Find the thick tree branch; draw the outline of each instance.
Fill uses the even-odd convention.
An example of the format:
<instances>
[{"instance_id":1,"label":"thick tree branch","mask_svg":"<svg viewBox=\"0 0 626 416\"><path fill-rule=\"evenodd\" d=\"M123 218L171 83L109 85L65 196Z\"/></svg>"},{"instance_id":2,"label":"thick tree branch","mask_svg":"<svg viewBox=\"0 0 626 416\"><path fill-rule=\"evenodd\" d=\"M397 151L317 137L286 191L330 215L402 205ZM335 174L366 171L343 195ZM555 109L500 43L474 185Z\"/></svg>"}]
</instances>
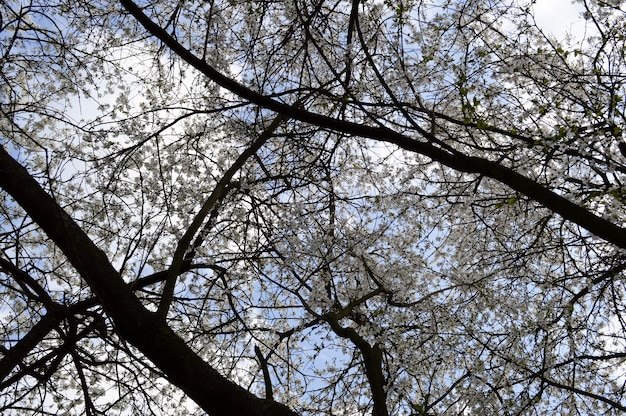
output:
<instances>
[{"instance_id":1,"label":"thick tree branch","mask_svg":"<svg viewBox=\"0 0 626 416\"><path fill-rule=\"evenodd\" d=\"M286 407L273 401L260 399L228 380L205 362L165 323L156 319L141 303L111 264L104 252L99 249L69 215L42 188L28 172L10 156L4 148L0 146L0 184L42 229L64 254L72 265L89 285L113 321L120 335L137 348L168 376L170 382L178 386L193 400L211 415L297 415Z\"/></svg>"},{"instance_id":2,"label":"thick tree branch","mask_svg":"<svg viewBox=\"0 0 626 416\"><path fill-rule=\"evenodd\" d=\"M374 127L333 118L290 106L258 93L219 72L205 61L197 57L143 13L140 7L131 0L119 0L123 6L137 21L181 58L216 83L242 98L262 107L275 111L288 117L327 129L355 136L391 143L403 149L426 156L446 166L459 171L483 175L494 179L527 196L535 201L601 238L622 248L626 248L626 230L598 216L579 205L559 195L535 181L495 162L481 158L468 156L456 151L440 148L433 143L439 142L435 135L423 130L418 133L426 140L420 141L384 127Z\"/></svg>"},{"instance_id":3,"label":"thick tree branch","mask_svg":"<svg viewBox=\"0 0 626 416\"><path fill-rule=\"evenodd\" d=\"M27 334L20 339L13 347L3 352L0 362L0 385L9 375L38 344L44 337L66 317L65 313L58 309L47 311L47 314L40 318Z\"/></svg>"},{"instance_id":4,"label":"thick tree branch","mask_svg":"<svg viewBox=\"0 0 626 416\"><path fill-rule=\"evenodd\" d=\"M389 414L386 401L387 397L383 372L382 351L378 345L371 345L352 328L348 327L343 327L339 322L340 317L334 314L326 314L324 319L338 336L348 339L358 348L362 355L365 371L370 387L372 395L373 405L372 416L388 416Z\"/></svg>"},{"instance_id":5,"label":"thick tree branch","mask_svg":"<svg viewBox=\"0 0 626 416\"><path fill-rule=\"evenodd\" d=\"M261 367L262 372L265 386L265 399L273 399L273 392L272 383L269 371L267 360L263 355L258 345L254 345L254 350L258 360Z\"/></svg>"},{"instance_id":6,"label":"thick tree branch","mask_svg":"<svg viewBox=\"0 0 626 416\"><path fill-rule=\"evenodd\" d=\"M64 319L75 314L82 314L88 309L100 305L95 296L65 307L59 304L54 308L47 307L47 311L45 315L38 320L35 324L12 348L4 350L0 362L0 382L6 379L14 368L22 363L25 357L45 338L47 334L61 323ZM129 284L130 288L134 291L145 287L151 285L162 282L167 278L168 270L157 272L134 281ZM192 266L190 260L184 260L181 266L180 273L183 273L195 268L201 268L205 266Z\"/></svg>"}]
</instances>

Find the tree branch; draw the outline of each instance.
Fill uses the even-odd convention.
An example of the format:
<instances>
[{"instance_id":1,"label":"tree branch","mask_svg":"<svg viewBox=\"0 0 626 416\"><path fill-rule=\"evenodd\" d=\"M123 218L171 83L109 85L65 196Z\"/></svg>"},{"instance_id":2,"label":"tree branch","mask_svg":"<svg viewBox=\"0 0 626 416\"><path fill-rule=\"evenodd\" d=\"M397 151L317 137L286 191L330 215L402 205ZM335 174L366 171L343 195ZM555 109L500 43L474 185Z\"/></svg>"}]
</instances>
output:
<instances>
[{"instance_id":1,"label":"tree branch","mask_svg":"<svg viewBox=\"0 0 626 416\"><path fill-rule=\"evenodd\" d=\"M120 335L137 348L161 370L166 374L170 382L179 387L208 413L215 416L239 414L244 415L264 415L295 416L296 414L285 406L270 400L262 400L230 381L201 359L173 330L144 307L109 261L105 253L98 248L77 224L19 163L14 160L4 148L0 146L0 187L13 197L65 255L72 265L89 285L114 323Z\"/></svg>"},{"instance_id":2,"label":"tree branch","mask_svg":"<svg viewBox=\"0 0 626 416\"><path fill-rule=\"evenodd\" d=\"M176 281L180 271L186 253L194 236L200 228L206 217L209 213L227 194L227 188L233 177L243 166L247 160L259 150L268 140L283 121L288 118L279 113L274 119L268 127L253 142L251 146L244 151L226 171L198 212L177 245L164 287L161 300L158 307L157 314L159 319L165 320L173 297Z\"/></svg>"},{"instance_id":3,"label":"tree branch","mask_svg":"<svg viewBox=\"0 0 626 416\"><path fill-rule=\"evenodd\" d=\"M559 195L531 179L509 168L483 158L468 156L457 151L442 148L432 144L438 142L437 136L422 129L419 133L426 141L420 141L384 127L375 127L337 119L290 106L258 93L219 72L205 61L197 57L152 20L132 0L120 0L121 4L149 32L170 48L175 54L218 84L240 97L260 106L277 112L291 118L334 131L393 144L405 150L423 155L455 170L487 176L521 193L599 237L621 248L626 248L626 230L598 216L579 205Z\"/></svg>"},{"instance_id":4,"label":"tree branch","mask_svg":"<svg viewBox=\"0 0 626 416\"><path fill-rule=\"evenodd\" d=\"M265 388L265 399L273 399L273 391L271 379L267 363L267 359L263 355L258 345L255 345L254 348L255 353L260 364L264 380Z\"/></svg>"}]
</instances>

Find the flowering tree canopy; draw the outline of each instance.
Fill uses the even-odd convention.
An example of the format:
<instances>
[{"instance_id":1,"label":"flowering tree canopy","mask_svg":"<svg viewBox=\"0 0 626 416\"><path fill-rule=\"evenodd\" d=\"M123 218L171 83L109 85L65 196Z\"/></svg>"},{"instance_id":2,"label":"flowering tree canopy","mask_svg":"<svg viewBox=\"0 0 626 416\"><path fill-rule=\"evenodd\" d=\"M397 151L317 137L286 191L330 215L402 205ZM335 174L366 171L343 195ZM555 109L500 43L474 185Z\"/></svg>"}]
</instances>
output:
<instances>
[{"instance_id":1,"label":"flowering tree canopy","mask_svg":"<svg viewBox=\"0 0 626 416\"><path fill-rule=\"evenodd\" d=\"M620 0L577 0L583 30L558 37L536 22L534 0L208 0L164 1L4 0L0 5L0 412L4 414L279 415L467 415L620 414L626 410L626 108L626 4Z\"/></svg>"}]
</instances>

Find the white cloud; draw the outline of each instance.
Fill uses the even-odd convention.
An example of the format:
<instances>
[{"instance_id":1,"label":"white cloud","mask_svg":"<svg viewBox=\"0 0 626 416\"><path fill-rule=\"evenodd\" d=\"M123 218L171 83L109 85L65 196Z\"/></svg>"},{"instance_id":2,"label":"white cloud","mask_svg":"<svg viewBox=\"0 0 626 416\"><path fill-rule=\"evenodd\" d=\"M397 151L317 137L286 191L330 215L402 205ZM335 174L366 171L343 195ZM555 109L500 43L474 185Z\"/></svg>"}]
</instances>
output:
<instances>
[{"instance_id":1,"label":"white cloud","mask_svg":"<svg viewBox=\"0 0 626 416\"><path fill-rule=\"evenodd\" d=\"M585 22L582 16L583 6L579 3L574 3L570 0L537 0L532 7L537 25L547 34L552 36L559 40L563 40L570 34L575 40L582 40L586 29Z\"/></svg>"}]
</instances>

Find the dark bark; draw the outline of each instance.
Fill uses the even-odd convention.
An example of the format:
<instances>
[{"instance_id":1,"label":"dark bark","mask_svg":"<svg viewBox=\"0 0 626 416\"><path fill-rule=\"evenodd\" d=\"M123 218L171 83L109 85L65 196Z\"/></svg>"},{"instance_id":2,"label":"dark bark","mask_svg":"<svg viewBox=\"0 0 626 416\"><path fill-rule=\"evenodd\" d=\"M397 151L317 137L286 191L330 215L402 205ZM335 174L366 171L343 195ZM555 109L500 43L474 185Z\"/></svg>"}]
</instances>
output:
<instances>
[{"instance_id":1,"label":"dark bark","mask_svg":"<svg viewBox=\"0 0 626 416\"><path fill-rule=\"evenodd\" d=\"M210 415L287 415L292 416L297 415L285 406L270 400L262 400L228 380L205 362L196 354L162 321L155 319L155 315L146 309L113 267L104 252L99 249L76 223L21 165L16 162L4 148L0 147L0 185L27 213L41 228L64 254L72 265L89 285L107 313L111 317L120 336L136 347L168 377L169 381L180 388ZM31 347L29 342L24 348Z\"/></svg>"},{"instance_id":2,"label":"dark bark","mask_svg":"<svg viewBox=\"0 0 626 416\"><path fill-rule=\"evenodd\" d=\"M0 361L0 383L6 384L5 380L13 370L13 369L21 364L27 355L56 327L66 318L75 314L84 314L88 309L100 305L96 298L92 297L65 307L58 305L52 308L47 307L46 314L41 317L34 325L12 348L3 351ZM165 281L168 273L168 270L157 272L134 281L128 284L133 291L151 285ZM180 273L187 272L193 268L190 261L185 260L181 266Z\"/></svg>"},{"instance_id":3,"label":"dark bark","mask_svg":"<svg viewBox=\"0 0 626 416\"><path fill-rule=\"evenodd\" d=\"M298 107L293 107L256 92L221 73L187 49L144 14L140 7L130 0L120 0L124 8L150 33L170 48L172 52L201 72L216 83L242 98L262 107L275 111L292 119L302 121L322 128L355 136L391 143L403 149L426 156L444 165L459 171L479 174L496 180L523 194L542 205L599 237L622 248L626 248L626 230L598 216L581 206L564 198L537 182L497 163L481 158L468 156L459 152L437 146L438 141L435 135L422 129L418 131L424 140L420 141L383 127L374 127L342 120L310 112Z\"/></svg>"},{"instance_id":4,"label":"dark bark","mask_svg":"<svg viewBox=\"0 0 626 416\"><path fill-rule=\"evenodd\" d=\"M348 327L341 327L338 316L329 315L324 318L329 324L332 330L339 336L345 338L350 339L359 350L363 358L363 364L366 376L368 380L373 401L372 416L388 416L389 414L387 407L387 396L385 386L386 384L383 373L382 350L376 345L372 346L364 339L352 328Z\"/></svg>"},{"instance_id":5,"label":"dark bark","mask_svg":"<svg viewBox=\"0 0 626 416\"><path fill-rule=\"evenodd\" d=\"M51 310L38 321L25 336L24 336L11 348L3 352L0 362L0 384L8 377L15 367L22 363L24 358L39 344L49 332L61 322L65 316L60 310Z\"/></svg>"}]
</instances>

